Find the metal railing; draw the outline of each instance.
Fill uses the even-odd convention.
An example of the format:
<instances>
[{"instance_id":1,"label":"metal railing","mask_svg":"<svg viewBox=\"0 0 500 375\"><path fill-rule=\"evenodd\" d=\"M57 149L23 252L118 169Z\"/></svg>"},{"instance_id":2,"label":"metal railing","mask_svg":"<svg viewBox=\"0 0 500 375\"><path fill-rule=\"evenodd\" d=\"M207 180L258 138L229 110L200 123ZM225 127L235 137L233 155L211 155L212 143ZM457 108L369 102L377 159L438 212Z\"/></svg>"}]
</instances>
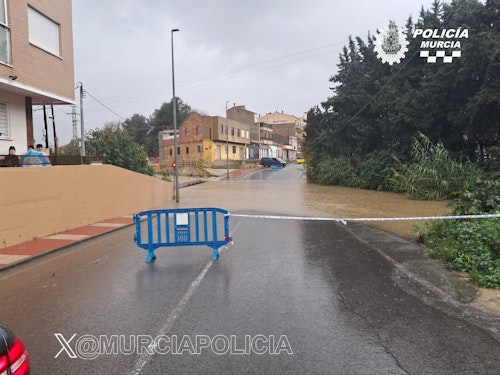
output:
<instances>
[{"instance_id":1,"label":"metal railing","mask_svg":"<svg viewBox=\"0 0 500 375\"><path fill-rule=\"evenodd\" d=\"M49 159L51 165L80 165L85 164L87 165L97 163L106 163L103 160L93 156L86 156L82 158L81 156L67 156L51 155L45 157ZM0 155L0 167L4 167L4 159L6 155ZM20 160L23 155L18 155Z\"/></svg>"}]
</instances>

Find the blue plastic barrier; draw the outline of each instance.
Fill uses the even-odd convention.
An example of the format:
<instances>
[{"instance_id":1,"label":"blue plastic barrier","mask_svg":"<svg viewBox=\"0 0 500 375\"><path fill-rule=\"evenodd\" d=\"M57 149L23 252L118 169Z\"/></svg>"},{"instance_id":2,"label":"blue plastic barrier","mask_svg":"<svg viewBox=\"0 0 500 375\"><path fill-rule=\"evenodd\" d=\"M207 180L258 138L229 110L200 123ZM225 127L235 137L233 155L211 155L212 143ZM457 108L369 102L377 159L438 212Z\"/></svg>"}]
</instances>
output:
<instances>
[{"instance_id":1,"label":"blue plastic barrier","mask_svg":"<svg viewBox=\"0 0 500 375\"><path fill-rule=\"evenodd\" d=\"M232 239L229 235L229 215L228 211L218 208L181 208L177 209L161 209L144 211L134 215L134 220L136 227L136 232L134 236L135 243L140 247L148 251L146 263L156 259L155 250L160 247L187 246L208 246L213 249L212 260L217 260L219 256L219 248L232 241ZM146 225L142 227L141 223L145 219Z\"/></svg>"}]
</instances>

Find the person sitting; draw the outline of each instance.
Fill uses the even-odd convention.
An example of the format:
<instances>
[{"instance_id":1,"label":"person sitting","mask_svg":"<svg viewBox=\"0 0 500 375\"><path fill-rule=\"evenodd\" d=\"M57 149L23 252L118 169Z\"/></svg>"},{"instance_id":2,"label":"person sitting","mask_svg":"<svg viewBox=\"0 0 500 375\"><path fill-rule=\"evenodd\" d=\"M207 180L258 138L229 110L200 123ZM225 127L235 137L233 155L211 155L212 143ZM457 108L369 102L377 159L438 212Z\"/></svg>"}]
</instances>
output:
<instances>
[{"instance_id":1,"label":"person sitting","mask_svg":"<svg viewBox=\"0 0 500 375\"><path fill-rule=\"evenodd\" d=\"M39 151L35 151L35 147L33 145L29 145L28 147L28 151L23 155L34 156L39 156L43 155L43 153Z\"/></svg>"},{"instance_id":2,"label":"person sitting","mask_svg":"<svg viewBox=\"0 0 500 375\"><path fill-rule=\"evenodd\" d=\"M49 166L51 165L50 161L47 156L46 156L41 152L35 150L33 145L28 145L28 152L21 156L20 162L20 166L25 167L36 167Z\"/></svg>"},{"instance_id":3,"label":"person sitting","mask_svg":"<svg viewBox=\"0 0 500 375\"><path fill-rule=\"evenodd\" d=\"M19 167L19 158L16 154L16 150L14 146L10 146L9 149L9 153L4 159L4 166L7 167Z\"/></svg>"},{"instance_id":4,"label":"person sitting","mask_svg":"<svg viewBox=\"0 0 500 375\"><path fill-rule=\"evenodd\" d=\"M36 147L36 151L41 153L43 155L47 155L45 151L44 153L43 145L41 144L37 144Z\"/></svg>"}]
</instances>

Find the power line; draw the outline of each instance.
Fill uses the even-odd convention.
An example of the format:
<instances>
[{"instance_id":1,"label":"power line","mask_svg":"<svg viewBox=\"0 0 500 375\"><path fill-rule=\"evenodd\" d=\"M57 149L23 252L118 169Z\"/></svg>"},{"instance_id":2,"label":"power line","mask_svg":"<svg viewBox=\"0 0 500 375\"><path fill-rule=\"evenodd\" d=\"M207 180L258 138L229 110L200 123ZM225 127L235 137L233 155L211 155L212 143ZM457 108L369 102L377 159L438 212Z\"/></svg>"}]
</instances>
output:
<instances>
[{"instance_id":1,"label":"power line","mask_svg":"<svg viewBox=\"0 0 500 375\"><path fill-rule=\"evenodd\" d=\"M312 55L307 55L312 53L345 43L345 41L327 44L319 47L297 52L244 66L221 71L204 74L189 79L178 81L177 86L187 90L214 84L233 79L237 79L246 76L260 73L264 71L275 69L283 66L314 58L328 54L338 52L337 50L320 52ZM128 93L124 93L117 96L109 97L107 101L115 106L120 105L124 105L135 102L141 98L148 98L157 96L167 91L171 84L166 84L153 87L149 87L144 90L139 90ZM98 100L89 93L98 103L119 117L122 118L107 106ZM91 106L86 108L87 113L97 108ZM281 63L275 64L280 61ZM276 63L271 65L268 64Z\"/></svg>"},{"instance_id":2,"label":"power line","mask_svg":"<svg viewBox=\"0 0 500 375\"><path fill-rule=\"evenodd\" d=\"M109 111L115 115L123 121L125 120L125 119L113 110L103 103L90 93L89 94L88 90L84 90L84 92L94 99L94 100L100 104Z\"/></svg>"}]
</instances>

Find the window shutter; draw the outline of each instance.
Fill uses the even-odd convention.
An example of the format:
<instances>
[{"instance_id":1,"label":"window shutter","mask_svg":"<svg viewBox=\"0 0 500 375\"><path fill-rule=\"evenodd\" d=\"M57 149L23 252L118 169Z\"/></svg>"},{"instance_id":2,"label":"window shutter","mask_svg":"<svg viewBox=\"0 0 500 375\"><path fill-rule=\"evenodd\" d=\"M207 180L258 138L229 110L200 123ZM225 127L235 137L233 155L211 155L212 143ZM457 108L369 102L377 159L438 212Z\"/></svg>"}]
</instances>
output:
<instances>
[{"instance_id":1,"label":"window shutter","mask_svg":"<svg viewBox=\"0 0 500 375\"><path fill-rule=\"evenodd\" d=\"M0 138L8 138L9 136L8 112L8 108L6 103L0 103Z\"/></svg>"}]
</instances>

